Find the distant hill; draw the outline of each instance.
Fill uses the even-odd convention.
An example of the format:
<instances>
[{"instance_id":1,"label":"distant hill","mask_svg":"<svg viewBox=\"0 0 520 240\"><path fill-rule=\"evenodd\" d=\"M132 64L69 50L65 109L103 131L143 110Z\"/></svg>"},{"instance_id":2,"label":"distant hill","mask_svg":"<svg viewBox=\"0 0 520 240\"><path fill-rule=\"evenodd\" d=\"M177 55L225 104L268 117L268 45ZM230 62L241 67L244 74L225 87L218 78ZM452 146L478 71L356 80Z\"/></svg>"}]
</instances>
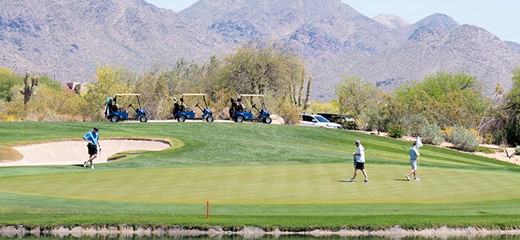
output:
<instances>
[{"instance_id":1,"label":"distant hill","mask_svg":"<svg viewBox=\"0 0 520 240\"><path fill-rule=\"evenodd\" d=\"M395 15L389 14L382 14L375 17L374 16L374 20L390 28L397 29L402 29L412 24L409 22Z\"/></svg>"},{"instance_id":2,"label":"distant hill","mask_svg":"<svg viewBox=\"0 0 520 240\"><path fill-rule=\"evenodd\" d=\"M387 90L391 90L404 83L421 79L438 71L451 72L463 72L476 76L489 89L494 89L495 83L500 83L506 90L510 88L513 68L520 67L520 44L502 41L484 29L476 26L460 25L447 15L435 14L413 24L393 15L382 15L372 19L363 15L339 0L200 0L190 7L178 13L156 7L142 0L99 0L81 1L41 0L37 1L25 0L10 1L4 0L0 9L0 65L22 73L27 71L54 76L61 81L92 81L95 77L95 64L121 65L139 71L150 67L154 64L164 64L170 66L180 58L197 61L205 61L212 55L220 56L231 53L238 47L251 43L267 46L274 45L293 51L302 58L314 79L313 98L320 100L331 100L334 96L334 87L343 80L341 74L356 75Z\"/></svg>"}]
</instances>

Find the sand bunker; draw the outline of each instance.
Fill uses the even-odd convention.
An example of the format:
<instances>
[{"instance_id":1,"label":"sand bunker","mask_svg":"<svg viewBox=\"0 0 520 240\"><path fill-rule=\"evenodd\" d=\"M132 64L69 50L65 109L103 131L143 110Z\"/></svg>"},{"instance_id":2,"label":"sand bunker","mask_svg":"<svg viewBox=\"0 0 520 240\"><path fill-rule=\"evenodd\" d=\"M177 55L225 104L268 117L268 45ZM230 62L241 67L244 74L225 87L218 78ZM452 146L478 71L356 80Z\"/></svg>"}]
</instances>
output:
<instances>
[{"instance_id":1,"label":"sand bunker","mask_svg":"<svg viewBox=\"0 0 520 240\"><path fill-rule=\"evenodd\" d=\"M26 166L49 165L77 165L81 164L88 159L87 143L84 141L63 141L59 142L52 142L37 144L12 147L23 155L23 159L18 161L10 161L0 162L0 166ZM168 143L159 141L141 140L113 139L107 139L109 140L100 139L100 145L102 146L102 150L94 160L94 164L99 163L107 162L108 158L118 153L132 151L159 151L171 147Z\"/></svg>"}]
</instances>

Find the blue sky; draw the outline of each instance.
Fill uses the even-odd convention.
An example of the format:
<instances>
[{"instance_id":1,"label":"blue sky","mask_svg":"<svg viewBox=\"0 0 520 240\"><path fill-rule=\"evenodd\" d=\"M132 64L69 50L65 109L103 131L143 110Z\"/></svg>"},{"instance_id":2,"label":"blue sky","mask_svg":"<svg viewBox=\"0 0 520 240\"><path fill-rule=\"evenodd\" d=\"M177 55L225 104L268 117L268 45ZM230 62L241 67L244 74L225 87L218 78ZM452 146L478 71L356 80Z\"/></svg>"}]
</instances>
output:
<instances>
[{"instance_id":1,"label":"blue sky","mask_svg":"<svg viewBox=\"0 0 520 240\"><path fill-rule=\"evenodd\" d=\"M520 44L520 4L520 0L341 0L368 17L374 17L383 13L394 14L412 23L432 14L437 13L442 13L450 16L461 24L467 24L476 25L484 28L496 35L503 40L515 41ZM178 12L188 7L198 0L145 0L159 7L170 9Z\"/></svg>"}]
</instances>

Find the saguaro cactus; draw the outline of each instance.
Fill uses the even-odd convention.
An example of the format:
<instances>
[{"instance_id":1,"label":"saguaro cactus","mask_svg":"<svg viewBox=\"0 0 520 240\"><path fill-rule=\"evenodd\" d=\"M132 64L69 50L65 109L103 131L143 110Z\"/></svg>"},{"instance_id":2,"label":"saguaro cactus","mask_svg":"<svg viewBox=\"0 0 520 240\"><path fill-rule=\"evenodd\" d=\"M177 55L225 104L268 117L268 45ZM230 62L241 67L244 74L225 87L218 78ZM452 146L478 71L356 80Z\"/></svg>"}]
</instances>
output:
<instances>
[{"instance_id":1,"label":"saguaro cactus","mask_svg":"<svg viewBox=\"0 0 520 240\"><path fill-rule=\"evenodd\" d=\"M29 72L27 72L24 81L24 89L20 89L20 92L23 96L24 94L24 104L28 104L27 103L30 99L36 92L36 88L38 85L39 80L39 76L33 76L31 79L31 73Z\"/></svg>"}]
</instances>

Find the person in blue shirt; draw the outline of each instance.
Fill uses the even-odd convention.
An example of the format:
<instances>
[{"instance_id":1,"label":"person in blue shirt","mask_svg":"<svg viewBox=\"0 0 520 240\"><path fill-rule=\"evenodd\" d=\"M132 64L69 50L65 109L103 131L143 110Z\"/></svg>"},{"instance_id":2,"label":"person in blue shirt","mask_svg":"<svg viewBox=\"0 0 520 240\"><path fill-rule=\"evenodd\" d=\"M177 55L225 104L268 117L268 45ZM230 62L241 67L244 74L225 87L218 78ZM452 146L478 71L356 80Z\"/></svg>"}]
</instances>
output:
<instances>
[{"instance_id":1,"label":"person in blue shirt","mask_svg":"<svg viewBox=\"0 0 520 240\"><path fill-rule=\"evenodd\" d=\"M420 179L418 178L417 169L417 160L420 155L420 154L417 148L417 142L414 142L412 147L411 147L409 151L410 159L410 163L412 170L406 175L405 176L408 181L410 181L411 174L415 175L414 176L414 180L416 181L419 181Z\"/></svg>"},{"instance_id":2,"label":"person in blue shirt","mask_svg":"<svg viewBox=\"0 0 520 240\"><path fill-rule=\"evenodd\" d=\"M90 161L91 169L94 169L93 160L97 157L98 151L98 150L101 151L101 148L98 140L99 140L98 128L92 128L94 129L88 132L83 136L84 140L88 142L87 146L88 150L89 158L86 162L85 160L83 167L86 167Z\"/></svg>"}]
</instances>

